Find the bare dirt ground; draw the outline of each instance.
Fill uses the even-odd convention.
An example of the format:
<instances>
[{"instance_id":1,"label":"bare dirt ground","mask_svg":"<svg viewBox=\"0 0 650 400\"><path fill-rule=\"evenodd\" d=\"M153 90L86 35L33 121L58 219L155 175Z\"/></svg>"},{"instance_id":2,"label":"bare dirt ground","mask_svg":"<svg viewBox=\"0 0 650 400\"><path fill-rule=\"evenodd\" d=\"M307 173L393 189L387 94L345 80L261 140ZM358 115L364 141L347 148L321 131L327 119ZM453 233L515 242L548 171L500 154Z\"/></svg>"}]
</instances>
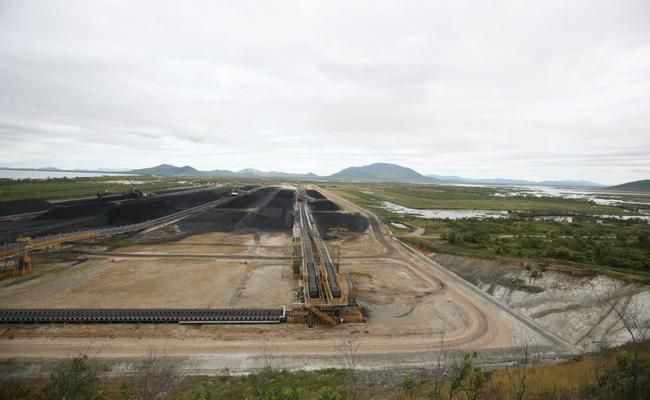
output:
<instances>
[{"instance_id":1,"label":"bare dirt ground","mask_svg":"<svg viewBox=\"0 0 650 400\"><path fill-rule=\"evenodd\" d=\"M282 256L285 248L279 245L292 241L287 235L273 234L260 236L259 243L268 243L270 247L255 247L252 235L226 235L222 233L211 233L187 238L172 245L130 245L115 249L105 256L92 255L88 260L66 268L64 263L53 263L47 272L33 279L15 279L3 281L0 293L0 303L3 307L26 308L210 308L245 307L280 307L293 302L296 283L292 276L289 263L263 260L248 260L246 255ZM211 259L210 255L225 255L236 254L242 257L238 260ZM188 255L202 255L206 258L189 258ZM161 258L155 255L179 255ZM151 257L136 257L145 254ZM39 264L38 268L48 268Z\"/></svg>"},{"instance_id":2,"label":"bare dirt ground","mask_svg":"<svg viewBox=\"0 0 650 400\"><path fill-rule=\"evenodd\" d=\"M481 291L394 239L373 215L330 193L322 192L347 210L361 213L370 217L370 226L365 233L329 243L331 254L337 254L336 245L341 245L341 272L353 297L368 311L368 323L344 326L309 328L301 325L243 326L205 325L201 326L173 325L17 325L0 327L0 359L65 357L82 352L111 359L146 356L153 348L168 355L187 358L186 372L216 373L221 367L244 371L259 368L264 348L272 347L274 354L291 368L320 368L332 366L340 356L336 343L351 337L360 342L360 368L382 368L423 363L422 355L438 349L443 338L445 348L463 350L475 349L499 354L497 359L511 354L513 348L527 342L548 353L566 354L575 350L572 346L542 329L529 319L512 312ZM61 261L37 266L42 272L29 279L0 281L0 303L5 307L265 307L291 305L297 283L290 274L290 234L273 233L231 234L214 232L191 236L176 242L160 244L131 244L113 248L108 253L88 255L88 261L72 266Z\"/></svg>"}]
</instances>

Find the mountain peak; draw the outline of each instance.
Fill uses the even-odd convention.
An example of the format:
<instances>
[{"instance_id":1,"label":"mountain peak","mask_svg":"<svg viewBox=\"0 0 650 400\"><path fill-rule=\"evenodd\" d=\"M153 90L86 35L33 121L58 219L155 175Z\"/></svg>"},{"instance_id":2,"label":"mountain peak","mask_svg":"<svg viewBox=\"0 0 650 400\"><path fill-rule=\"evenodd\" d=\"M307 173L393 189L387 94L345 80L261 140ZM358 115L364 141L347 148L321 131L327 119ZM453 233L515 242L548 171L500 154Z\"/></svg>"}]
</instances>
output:
<instances>
[{"instance_id":1,"label":"mountain peak","mask_svg":"<svg viewBox=\"0 0 650 400\"><path fill-rule=\"evenodd\" d=\"M412 169L395 164L385 163L374 163L366 166L350 167L346 168L328 177L332 179L340 179L370 181L401 182L422 183L434 183L438 181L433 178L425 176Z\"/></svg>"},{"instance_id":2,"label":"mountain peak","mask_svg":"<svg viewBox=\"0 0 650 400\"><path fill-rule=\"evenodd\" d=\"M182 167L178 167L170 164L161 164L154 167L148 168L131 170L130 172L135 173L145 174L164 175L193 175L199 173L199 171L192 167L187 165Z\"/></svg>"}]
</instances>

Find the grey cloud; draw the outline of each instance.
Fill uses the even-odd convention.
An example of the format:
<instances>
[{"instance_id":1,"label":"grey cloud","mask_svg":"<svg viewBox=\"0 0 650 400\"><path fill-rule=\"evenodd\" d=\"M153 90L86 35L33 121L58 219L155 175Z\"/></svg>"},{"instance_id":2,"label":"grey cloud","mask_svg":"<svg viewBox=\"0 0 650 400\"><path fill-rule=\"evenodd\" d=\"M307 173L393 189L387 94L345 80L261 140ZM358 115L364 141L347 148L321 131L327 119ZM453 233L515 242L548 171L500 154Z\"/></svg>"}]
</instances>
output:
<instances>
[{"instance_id":1,"label":"grey cloud","mask_svg":"<svg viewBox=\"0 0 650 400\"><path fill-rule=\"evenodd\" d=\"M204 169L249 167L304 172L331 173L343 167L377 161L401 163L428 173L452 173L476 177L505 173L514 178L547 179L598 179L611 183L647 177L650 156L639 149L650 148L650 3L644 0L549 1L541 2L478 1L336 2L296 1L239 3L134 1L130 2L10 0L0 3L0 138L4 165L79 167L143 167L163 162L194 165ZM107 148L117 156L105 158Z\"/></svg>"}]
</instances>

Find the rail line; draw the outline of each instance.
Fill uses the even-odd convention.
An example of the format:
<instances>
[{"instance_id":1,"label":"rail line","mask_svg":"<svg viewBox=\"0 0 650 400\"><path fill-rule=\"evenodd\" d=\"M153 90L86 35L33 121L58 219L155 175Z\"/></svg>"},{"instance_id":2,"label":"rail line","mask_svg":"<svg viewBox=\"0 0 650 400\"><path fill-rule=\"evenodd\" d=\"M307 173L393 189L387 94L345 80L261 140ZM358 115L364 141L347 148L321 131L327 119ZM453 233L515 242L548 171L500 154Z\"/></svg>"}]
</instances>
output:
<instances>
[{"instance_id":1,"label":"rail line","mask_svg":"<svg viewBox=\"0 0 650 400\"><path fill-rule=\"evenodd\" d=\"M194 323L198 324L217 323L278 323L286 321L286 310L282 308L259 309L254 309L0 309L0 323L135 323Z\"/></svg>"}]
</instances>

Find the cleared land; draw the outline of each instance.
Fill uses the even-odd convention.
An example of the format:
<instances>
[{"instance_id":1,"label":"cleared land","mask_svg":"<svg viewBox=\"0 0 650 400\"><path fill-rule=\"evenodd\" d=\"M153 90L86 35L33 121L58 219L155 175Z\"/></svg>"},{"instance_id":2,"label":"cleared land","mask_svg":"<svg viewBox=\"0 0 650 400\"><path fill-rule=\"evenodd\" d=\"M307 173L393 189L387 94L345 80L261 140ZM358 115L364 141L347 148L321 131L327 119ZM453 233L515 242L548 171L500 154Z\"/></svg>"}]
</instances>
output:
<instances>
[{"instance_id":1,"label":"cleared land","mask_svg":"<svg viewBox=\"0 0 650 400\"><path fill-rule=\"evenodd\" d=\"M437 350L444 335L445 348L479 349L497 359L525 341L534 341L543 351L555 354L574 351L572 346L542 329L530 320L514 313L434 263L402 245L380 224L375 216L330 192L322 191L333 203L322 200L318 207L329 210L314 212L317 222L330 239L328 245L333 256L341 249L341 271L351 297L356 298L368 314L368 323L334 328L322 326L310 329L302 325L248 326L111 325L3 326L0 338L0 357L63 357L82 351L108 358L144 356L151 349L159 349L171 356L190 357L183 368L190 373L213 371L226 367L244 371L259 367L263 357L262 347L270 347L291 368L340 366L336 342L348 337L360 340L361 368L380 368L422 363ZM0 295L3 307L264 307L290 305L295 299L296 282L290 271L291 190L277 187L262 189L249 198L239 199L227 206L147 235L123 238L80 246L36 259L37 273L30 277L5 280ZM61 261L72 257L87 258L84 262Z\"/></svg>"}]
</instances>

